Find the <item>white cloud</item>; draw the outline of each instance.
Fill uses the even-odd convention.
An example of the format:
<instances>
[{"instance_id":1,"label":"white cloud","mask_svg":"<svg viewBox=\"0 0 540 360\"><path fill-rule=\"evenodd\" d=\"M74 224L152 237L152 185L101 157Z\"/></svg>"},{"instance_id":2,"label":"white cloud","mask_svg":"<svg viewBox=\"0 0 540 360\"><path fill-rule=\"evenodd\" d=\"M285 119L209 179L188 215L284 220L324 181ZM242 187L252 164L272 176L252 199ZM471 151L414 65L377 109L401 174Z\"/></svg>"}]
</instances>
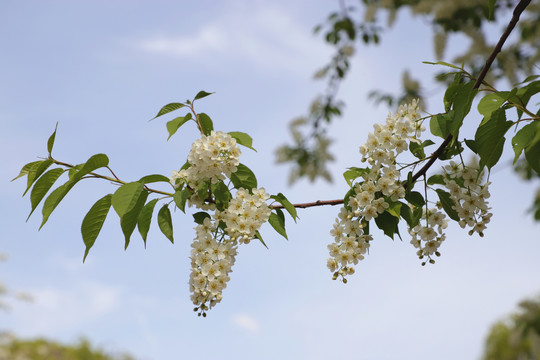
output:
<instances>
[{"instance_id":1,"label":"white cloud","mask_svg":"<svg viewBox=\"0 0 540 360\"><path fill-rule=\"evenodd\" d=\"M328 57L329 51L320 40L312 36L311 25L303 25L289 13L270 4L260 4L256 6L245 8L238 6L233 7L220 16L211 18L191 33L183 34L163 34L146 38L136 42L136 48L145 52L191 60L204 61L210 63L227 61L236 63L247 62L261 68L284 70L292 72L305 71L313 72L317 67L321 66L321 60Z\"/></svg>"},{"instance_id":2,"label":"white cloud","mask_svg":"<svg viewBox=\"0 0 540 360\"><path fill-rule=\"evenodd\" d=\"M24 304L20 303L14 304L10 319L17 325L14 330L24 335L33 336L44 334L53 334L60 331L66 331L70 329L92 321L97 321L117 308L120 303L120 290L111 286L94 282L84 282L79 287L69 290L52 288L26 289L33 299L32 304Z\"/></svg>"},{"instance_id":3,"label":"white cloud","mask_svg":"<svg viewBox=\"0 0 540 360\"><path fill-rule=\"evenodd\" d=\"M246 314L235 314L232 318L232 322L239 327L242 328L250 333L255 335L260 333L260 326L258 322L252 317Z\"/></svg>"}]
</instances>

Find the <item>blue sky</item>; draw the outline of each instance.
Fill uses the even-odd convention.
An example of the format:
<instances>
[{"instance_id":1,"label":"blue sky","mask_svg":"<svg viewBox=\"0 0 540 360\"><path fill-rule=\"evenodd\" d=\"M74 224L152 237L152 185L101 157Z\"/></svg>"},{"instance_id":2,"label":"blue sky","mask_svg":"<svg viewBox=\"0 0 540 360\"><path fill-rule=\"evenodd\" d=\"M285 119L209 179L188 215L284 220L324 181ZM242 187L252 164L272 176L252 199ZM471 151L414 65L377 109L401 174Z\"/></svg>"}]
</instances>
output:
<instances>
[{"instance_id":1,"label":"blue sky","mask_svg":"<svg viewBox=\"0 0 540 360\"><path fill-rule=\"evenodd\" d=\"M470 237L455 224L450 226L437 265L422 267L407 239L394 242L378 233L369 254L346 285L332 280L326 266L328 234L339 208L335 207L301 210L298 224L288 223L289 242L283 239L268 226L261 231L270 250L254 242L241 248L223 300L204 320L196 316L188 297L189 246L194 234L191 218L174 212L175 242L174 246L152 225L146 250L136 234L126 252L123 248L123 235L112 211L85 264L79 224L92 204L115 187L103 181L86 181L74 189L56 210L39 233L40 211L25 223L30 208L28 198L21 199L25 181L10 182L22 165L46 154L46 140L59 122L54 154L58 160L80 164L94 153L106 152L118 177L133 181L149 173L169 174L183 164L197 132L185 126L168 143L164 120L149 121L163 104L192 97L200 90L216 92L197 106L212 117L217 130L249 132L258 152L243 151L242 161L255 171L260 184L272 193L283 192L294 202L340 198L346 191L346 183L339 178L345 167L360 165L358 146L364 143L373 123L384 121L388 108L372 106L365 97L374 88L397 92L403 66L409 68L429 84L434 69L421 61L434 59L427 23L404 18L383 37L381 47L359 49L341 95L347 104L345 115L331 129L337 161L331 165L334 184L301 182L288 188L286 167L275 165L274 150L288 139L288 120L303 114L322 84L312 81L312 73L325 63L331 51L311 31L337 4L330 1L99 1L4 1L0 3L0 118L4 127L0 134L2 195L0 252L9 254L9 261L0 264L0 278L9 288L33 295L33 303L11 302L12 311L0 313L0 328L26 337L43 336L62 341L74 341L82 335L111 351L128 351L141 359L324 359L348 356L361 359L474 359L479 357L488 326L515 308L518 300L540 292L538 227L526 213L536 185L520 182L507 164L513 153L506 148L503 162L492 174L491 202L494 216L484 238ZM428 84L430 112L439 111L443 89ZM461 47L463 39L453 39L449 46ZM471 116L469 130L481 119Z\"/></svg>"}]
</instances>

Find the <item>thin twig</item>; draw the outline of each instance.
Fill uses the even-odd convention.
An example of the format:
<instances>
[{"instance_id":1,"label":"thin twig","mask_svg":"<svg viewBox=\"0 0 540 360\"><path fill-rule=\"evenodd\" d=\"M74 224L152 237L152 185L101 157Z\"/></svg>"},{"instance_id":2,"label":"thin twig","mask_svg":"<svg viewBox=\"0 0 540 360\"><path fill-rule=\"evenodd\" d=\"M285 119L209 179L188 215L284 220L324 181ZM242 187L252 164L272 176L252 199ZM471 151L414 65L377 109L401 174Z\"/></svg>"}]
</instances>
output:
<instances>
[{"instance_id":1,"label":"thin twig","mask_svg":"<svg viewBox=\"0 0 540 360\"><path fill-rule=\"evenodd\" d=\"M335 200L318 200L314 202L291 204L296 208L306 208L320 206L330 205L334 206L335 205L339 205L344 203L344 199L337 199ZM282 205L270 205L270 208L275 209L281 209L285 207Z\"/></svg>"}]
</instances>

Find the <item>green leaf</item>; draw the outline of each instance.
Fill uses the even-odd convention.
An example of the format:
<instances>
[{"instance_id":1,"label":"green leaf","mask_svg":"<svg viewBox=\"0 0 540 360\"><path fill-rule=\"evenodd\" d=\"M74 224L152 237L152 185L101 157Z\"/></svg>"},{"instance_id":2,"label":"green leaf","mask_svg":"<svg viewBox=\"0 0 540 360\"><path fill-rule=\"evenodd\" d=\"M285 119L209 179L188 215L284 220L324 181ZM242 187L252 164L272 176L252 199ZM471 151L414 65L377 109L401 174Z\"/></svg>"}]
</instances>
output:
<instances>
[{"instance_id":1,"label":"green leaf","mask_svg":"<svg viewBox=\"0 0 540 360\"><path fill-rule=\"evenodd\" d=\"M212 192L214 195L217 209L222 211L227 208L229 202L232 198L232 196L228 188L223 181L219 181L215 184L211 185Z\"/></svg>"},{"instance_id":2,"label":"green leaf","mask_svg":"<svg viewBox=\"0 0 540 360\"><path fill-rule=\"evenodd\" d=\"M393 215L386 211L374 218L376 224L379 229L383 230L384 234L393 239L394 239L394 234L399 234L398 226L399 218Z\"/></svg>"},{"instance_id":3,"label":"green leaf","mask_svg":"<svg viewBox=\"0 0 540 360\"><path fill-rule=\"evenodd\" d=\"M288 212L291 216L295 222L298 217L296 209L290 202L281 192L276 195L269 197L279 202Z\"/></svg>"},{"instance_id":4,"label":"green leaf","mask_svg":"<svg viewBox=\"0 0 540 360\"><path fill-rule=\"evenodd\" d=\"M277 232L284 237L284 238L288 240L288 239L285 228L285 220L283 212L279 209L273 209L277 212L274 212L271 213L268 221L270 224L275 230Z\"/></svg>"},{"instance_id":5,"label":"green leaf","mask_svg":"<svg viewBox=\"0 0 540 360\"><path fill-rule=\"evenodd\" d=\"M531 97L539 93L540 91L540 81L534 81L517 90L515 99L511 99L516 103L524 107L526 107ZM518 119L521 119L523 112L522 110L515 108L517 109Z\"/></svg>"},{"instance_id":6,"label":"green leaf","mask_svg":"<svg viewBox=\"0 0 540 360\"><path fill-rule=\"evenodd\" d=\"M125 238L125 250L129 246L130 238L137 225L139 218L139 216L146 202L149 192L144 191L139 194L137 201L134 206L127 212L121 217L120 222L121 228L124 234ZM112 201L114 207L114 193L113 195Z\"/></svg>"},{"instance_id":7,"label":"green leaf","mask_svg":"<svg viewBox=\"0 0 540 360\"><path fill-rule=\"evenodd\" d=\"M210 93L203 91L199 91L193 100L193 101L204 98L205 97L206 97L210 95L215 93L214 92Z\"/></svg>"},{"instance_id":8,"label":"green leaf","mask_svg":"<svg viewBox=\"0 0 540 360\"><path fill-rule=\"evenodd\" d=\"M117 189L112 198L112 205L115 210L119 216L121 218L130 211L136 206L143 191L143 184L139 182L132 182L123 185Z\"/></svg>"},{"instance_id":9,"label":"green leaf","mask_svg":"<svg viewBox=\"0 0 540 360\"><path fill-rule=\"evenodd\" d=\"M167 177L163 175L158 174L154 174L152 175L148 175L141 178L138 182L143 184L159 182L163 182L170 183L170 179Z\"/></svg>"},{"instance_id":10,"label":"green leaf","mask_svg":"<svg viewBox=\"0 0 540 360\"><path fill-rule=\"evenodd\" d=\"M426 156L422 145L412 141L409 144L409 149L412 154L417 158L420 159L424 159Z\"/></svg>"},{"instance_id":11,"label":"green leaf","mask_svg":"<svg viewBox=\"0 0 540 360\"><path fill-rule=\"evenodd\" d=\"M39 178L48 167L50 167L53 162L52 160L48 159L43 161L38 162L33 166L30 169L27 175L27 187L24 193L23 192L23 196L27 193L32 186L35 181Z\"/></svg>"},{"instance_id":12,"label":"green leaf","mask_svg":"<svg viewBox=\"0 0 540 360\"><path fill-rule=\"evenodd\" d=\"M209 197L209 182L207 181L203 183L202 183L197 190L197 195L200 199L204 201L205 200Z\"/></svg>"},{"instance_id":13,"label":"green leaf","mask_svg":"<svg viewBox=\"0 0 540 360\"><path fill-rule=\"evenodd\" d=\"M181 126L193 118L190 112L183 117L178 117L168 122L167 123L166 125L169 135L167 140L169 140L177 131Z\"/></svg>"},{"instance_id":14,"label":"green leaf","mask_svg":"<svg viewBox=\"0 0 540 360\"><path fill-rule=\"evenodd\" d=\"M346 181L349 185L350 186L352 186L354 181L355 180L365 174L369 174L370 170L369 168L363 168L351 167L346 171L343 174L343 175Z\"/></svg>"},{"instance_id":15,"label":"green leaf","mask_svg":"<svg viewBox=\"0 0 540 360\"><path fill-rule=\"evenodd\" d=\"M176 191L173 197L174 201L176 205L181 211L185 213L185 205L187 200L191 195L191 191L186 188L180 191Z\"/></svg>"},{"instance_id":16,"label":"green leaf","mask_svg":"<svg viewBox=\"0 0 540 360\"><path fill-rule=\"evenodd\" d=\"M108 157L104 154L95 154L89 158L80 171L80 176L79 178L99 168L108 166L109 162L109 161Z\"/></svg>"},{"instance_id":17,"label":"green leaf","mask_svg":"<svg viewBox=\"0 0 540 360\"><path fill-rule=\"evenodd\" d=\"M53 185L56 181L66 170L59 168L55 168L47 172L37 180L33 188L30 196L31 204L31 211L27 219L28 220L43 198Z\"/></svg>"},{"instance_id":18,"label":"green leaf","mask_svg":"<svg viewBox=\"0 0 540 360\"><path fill-rule=\"evenodd\" d=\"M198 120L200 124L202 132L206 135L210 135L212 130L214 130L213 123L211 119L208 115L204 113L200 113L199 115L198 113Z\"/></svg>"},{"instance_id":19,"label":"green leaf","mask_svg":"<svg viewBox=\"0 0 540 360\"><path fill-rule=\"evenodd\" d=\"M450 133L448 123L450 118L449 114L435 114L437 115L433 115L430 119L430 130L433 135L436 136L440 137L444 139L448 135L449 131Z\"/></svg>"},{"instance_id":20,"label":"green leaf","mask_svg":"<svg viewBox=\"0 0 540 360\"><path fill-rule=\"evenodd\" d=\"M446 62L440 61L435 62L423 61L423 63L433 65L441 65L452 68L460 70L463 70L463 68L456 65L451 64Z\"/></svg>"},{"instance_id":21,"label":"green leaf","mask_svg":"<svg viewBox=\"0 0 540 360\"><path fill-rule=\"evenodd\" d=\"M537 174L540 174L540 142L536 138L525 150L525 157L528 163L531 167L531 168L537 172ZM535 137L538 138L538 135Z\"/></svg>"},{"instance_id":22,"label":"green leaf","mask_svg":"<svg viewBox=\"0 0 540 360\"><path fill-rule=\"evenodd\" d=\"M55 139L58 123L57 123L54 131L50 137L49 138L47 143L47 147L49 155L51 155Z\"/></svg>"},{"instance_id":23,"label":"green leaf","mask_svg":"<svg viewBox=\"0 0 540 360\"><path fill-rule=\"evenodd\" d=\"M415 207L414 210L408 205L403 203L400 209L400 214L402 218L406 221L408 225L411 229L418 225L420 221L422 214L422 208L418 207Z\"/></svg>"},{"instance_id":24,"label":"green leaf","mask_svg":"<svg viewBox=\"0 0 540 360\"><path fill-rule=\"evenodd\" d=\"M193 215L194 220L197 224L202 225L203 225L205 219L207 218L211 218L211 216L207 213L202 211L194 214Z\"/></svg>"},{"instance_id":25,"label":"green leaf","mask_svg":"<svg viewBox=\"0 0 540 360\"><path fill-rule=\"evenodd\" d=\"M88 254L101 230L110 208L111 202L112 194L108 194L99 200L93 205L85 216L82 222L81 231L84 243L86 247L83 259L84 262Z\"/></svg>"},{"instance_id":26,"label":"green leaf","mask_svg":"<svg viewBox=\"0 0 540 360\"><path fill-rule=\"evenodd\" d=\"M452 219L459 222L461 220L456 211L454 208L455 204L451 198L451 194L441 189L436 189L436 191L439 197L442 206L447 215Z\"/></svg>"},{"instance_id":27,"label":"green leaf","mask_svg":"<svg viewBox=\"0 0 540 360\"><path fill-rule=\"evenodd\" d=\"M42 222L39 228L40 229L43 227L54 210L65 196L71 189L76 183L76 182L69 180L68 181L54 190L46 199L43 206L42 211L42 215L43 217Z\"/></svg>"},{"instance_id":28,"label":"green leaf","mask_svg":"<svg viewBox=\"0 0 540 360\"><path fill-rule=\"evenodd\" d=\"M499 109L492 113L491 118L484 118L484 120L478 128L475 135L475 140L480 158L480 168L487 166L489 170L497 163L502 153L505 140L504 136L507 131L512 125L512 121L506 121L505 110Z\"/></svg>"},{"instance_id":29,"label":"green leaf","mask_svg":"<svg viewBox=\"0 0 540 360\"><path fill-rule=\"evenodd\" d=\"M104 154L95 154L88 159L86 163L77 165L70 169L69 176L71 181L76 182L80 180L84 176L99 168L108 166L109 161L108 157Z\"/></svg>"},{"instance_id":30,"label":"green leaf","mask_svg":"<svg viewBox=\"0 0 540 360\"><path fill-rule=\"evenodd\" d=\"M416 206L417 207L423 207L425 204L425 200L421 193L420 193L416 191L412 191L405 195L405 199L410 203Z\"/></svg>"},{"instance_id":31,"label":"green leaf","mask_svg":"<svg viewBox=\"0 0 540 360\"><path fill-rule=\"evenodd\" d=\"M389 214L399 219L400 215L401 209L402 204L399 202L391 202L390 201L389 206L386 210Z\"/></svg>"},{"instance_id":32,"label":"green leaf","mask_svg":"<svg viewBox=\"0 0 540 360\"><path fill-rule=\"evenodd\" d=\"M33 161L35 162L31 162L24 165L20 171L18 176L12 179L11 181L13 181L21 177L28 175L32 167L36 166L36 164L43 162L41 161Z\"/></svg>"},{"instance_id":33,"label":"green leaf","mask_svg":"<svg viewBox=\"0 0 540 360\"><path fill-rule=\"evenodd\" d=\"M522 152L531 142L535 138L538 131L538 124L535 122L533 122L528 124L518 131L511 141L512 145L515 155L513 164L515 164Z\"/></svg>"},{"instance_id":34,"label":"green leaf","mask_svg":"<svg viewBox=\"0 0 540 360\"><path fill-rule=\"evenodd\" d=\"M248 134L241 132L229 132L228 134L235 139L237 143L255 151L256 151L252 146L252 138Z\"/></svg>"},{"instance_id":35,"label":"green leaf","mask_svg":"<svg viewBox=\"0 0 540 360\"><path fill-rule=\"evenodd\" d=\"M153 212L158 199L153 199L146 204L142 209L139 216L137 223L137 227L140 234L143 239L145 248L146 248L146 244L147 236L150 226Z\"/></svg>"},{"instance_id":36,"label":"green leaf","mask_svg":"<svg viewBox=\"0 0 540 360\"><path fill-rule=\"evenodd\" d=\"M167 204L166 204L159 210L158 215L158 224L161 231L174 245L173 231L171 214Z\"/></svg>"},{"instance_id":37,"label":"green leaf","mask_svg":"<svg viewBox=\"0 0 540 360\"><path fill-rule=\"evenodd\" d=\"M262 244L265 248L269 249L268 246L267 246L262 238L262 237L259 231L256 231L255 235L255 239L256 237Z\"/></svg>"},{"instance_id":38,"label":"green leaf","mask_svg":"<svg viewBox=\"0 0 540 360\"><path fill-rule=\"evenodd\" d=\"M478 153L478 149L475 141L470 139L465 139L464 141L471 151L472 151L476 154Z\"/></svg>"},{"instance_id":39,"label":"green leaf","mask_svg":"<svg viewBox=\"0 0 540 360\"><path fill-rule=\"evenodd\" d=\"M437 174L436 175L432 175L432 176L428 178L427 183L429 185L434 185L436 184L445 185L444 179L443 175Z\"/></svg>"},{"instance_id":40,"label":"green leaf","mask_svg":"<svg viewBox=\"0 0 540 360\"><path fill-rule=\"evenodd\" d=\"M70 178L67 182L56 189L47 197L43 206L42 211L43 219L39 229L40 229L44 226L51 214L61 201L79 180L84 176L98 168L108 165L108 157L104 154L97 154L90 157L86 163L73 167L77 169L72 173L70 169Z\"/></svg>"},{"instance_id":41,"label":"green leaf","mask_svg":"<svg viewBox=\"0 0 540 360\"><path fill-rule=\"evenodd\" d=\"M492 113L501 107L508 99L512 95L511 92L505 91L500 92L490 93L485 96L479 101L478 108L479 113L486 117L490 117Z\"/></svg>"},{"instance_id":42,"label":"green leaf","mask_svg":"<svg viewBox=\"0 0 540 360\"><path fill-rule=\"evenodd\" d=\"M150 120L152 120L163 115L181 108L185 106L185 104L179 103L169 103L161 108L155 117Z\"/></svg>"},{"instance_id":43,"label":"green leaf","mask_svg":"<svg viewBox=\"0 0 540 360\"><path fill-rule=\"evenodd\" d=\"M462 84L457 85L456 93L453 94L450 98L452 105L452 110L454 110L452 121L450 123L450 132L453 137L453 143L458 138L458 134L461 127L463 123L464 118L470 111L471 106L473 101L475 97L478 92L478 89L474 89L474 81L469 81L469 82Z\"/></svg>"},{"instance_id":44,"label":"green leaf","mask_svg":"<svg viewBox=\"0 0 540 360\"><path fill-rule=\"evenodd\" d=\"M526 78L526 79L521 82L515 85L518 85L526 83L537 79L540 77L540 75L531 75Z\"/></svg>"},{"instance_id":45,"label":"green leaf","mask_svg":"<svg viewBox=\"0 0 540 360\"><path fill-rule=\"evenodd\" d=\"M243 164L238 164L236 172L231 174L231 180L235 188L238 189L243 188L250 191L254 188L257 188L257 180L254 174L248 167Z\"/></svg>"}]
</instances>

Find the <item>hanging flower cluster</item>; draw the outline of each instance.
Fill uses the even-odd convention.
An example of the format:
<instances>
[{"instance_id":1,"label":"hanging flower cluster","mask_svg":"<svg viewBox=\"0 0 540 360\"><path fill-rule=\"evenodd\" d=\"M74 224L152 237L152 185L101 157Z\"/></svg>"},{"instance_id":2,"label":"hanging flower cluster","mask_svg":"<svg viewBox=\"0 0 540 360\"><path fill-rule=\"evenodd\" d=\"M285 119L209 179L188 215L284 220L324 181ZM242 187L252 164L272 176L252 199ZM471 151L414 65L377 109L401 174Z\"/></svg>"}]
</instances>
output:
<instances>
[{"instance_id":1,"label":"hanging flower cluster","mask_svg":"<svg viewBox=\"0 0 540 360\"><path fill-rule=\"evenodd\" d=\"M346 283L345 276L354 272L352 266L362 259L369 248L369 242L373 239L369 232L368 224L370 220L376 218L390 206L390 202L394 202L405 196L405 190L400 181L400 172L397 167L397 156L406 150L411 141L418 142L418 138L425 129L421 122L417 100L410 104L401 106L393 117L390 113L384 125L374 124L374 131L369 133L367 142L359 148L363 162L367 162L371 167L358 173L363 179L352 186L352 192L348 198L348 203L342 208L330 234L334 237L334 242L328 246L330 253L327 265L336 280L339 276Z\"/></svg>"},{"instance_id":2,"label":"hanging flower cluster","mask_svg":"<svg viewBox=\"0 0 540 360\"><path fill-rule=\"evenodd\" d=\"M433 183L426 181L426 200L419 192L407 198L407 192L401 180L396 158L401 153L409 149L416 156L424 161L423 147L433 143L429 141L423 143L419 140L421 133L425 130L419 113L418 102L414 100L411 104L400 106L396 114L388 116L384 125L374 124L374 131L369 133L367 142L359 148L363 161L369 164L368 168L352 168L344 176L350 181L351 189L345 198L345 205L341 210L330 233L334 238L334 242L328 246L330 257L327 262L327 266L333 274L333 279L340 277L346 283L346 276L354 273L353 266L363 259L373 239L369 232L369 223L373 218L378 225L387 235L400 234L397 225L400 218L405 219L409 225L408 231L412 238L411 243L417 250L417 255L424 260L422 265L435 262L433 256L440 256L439 249L446 237L443 231L448 227L447 216L442 209L463 228L470 227L469 236L477 232L481 237L492 216L487 201L490 195L488 190L489 182L483 182L483 172L474 166L465 166L451 161ZM435 209L428 206L427 190L429 184L439 184L444 186L447 191L436 188L440 201ZM387 217L378 222L383 212ZM408 204L398 201L404 198L408 200ZM420 153L414 153L413 148L421 149Z\"/></svg>"},{"instance_id":3,"label":"hanging flower cluster","mask_svg":"<svg viewBox=\"0 0 540 360\"><path fill-rule=\"evenodd\" d=\"M412 238L411 244L418 249L417 254L421 260L426 257L430 263L434 263L434 260L431 255L440 256L438 249L446 237L443 231L448 226L448 221L445 214L434 208L427 209L423 208L422 218L425 222L425 225L419 224L408 231ZM425 265L426 261L421 264Z\"/></svg>"},{"instance_id":4,"label":"hanging flower cluster","mask_svg":"<svg viewBox=\"0 0 540 360\"><path fill-rule=\"evenodd\" d=\"M237 191L235 199L231 199L227 208L223 211L216 210L212 217L206 217L203 222L195 227L197 235L192 245L191 260L190 290L192 294L191 299L196 306L195 311L199 311L200 315L206 316L206 312L222 300L222 292L230 279L228 275L232 270L237 252L238 245L242 243L247 244L256 237L261 225L268 220L271 211L266 202L270 197L263 188L253 189L251 194L246 190L242 188Z\"/></svg>"},{"instance_id":5,"label":"hanging flower cluster","mask_svg":"<svg viewBox=\"0 0 540 360\"><path fill-rule=\"evenodd\" d=\"M469 236L476 232L482 237L484 236L483 232L486 228L486 224L489 223L492 215L486 199L490 198L490 193L488 189L490 182L481 183L483 176L483 172L472 166L464 166L451 161L449 165L445 166L443 175L446 188L448 189L455 205L454 207L460 219L459 224L462 228L469 227L473 228L469 232Z\"/></svg>"},{"instance_id":6,"label":"hanging flower cluster","mask_svg":"<svg viewBox=\"0 0 540 360\"><path fill-rule=\"evenodd\" d=\"M222 291L226 288L235 260L239 244L246 244L258 236L258 229L270 218L271 208L265 203L270 197L263 188L247 189L240 187L233 198L223 181L231 177L238 169L241 152L235 139L229 134L212 130L209 135L203 135L193 143L186 165L179 171L173 171L170 181L177 190L187 191L188 195L186 199L188 205L204 210L215 211L212 215L203 212L199 213L198 224L195 228L196 236L192 244L190 285L191 299L199 315L206 316L206 312L222 300ZM214 185L221 185L221 204L218 208L218 196L212 190Z\"/></svg>"}]
</instances>

